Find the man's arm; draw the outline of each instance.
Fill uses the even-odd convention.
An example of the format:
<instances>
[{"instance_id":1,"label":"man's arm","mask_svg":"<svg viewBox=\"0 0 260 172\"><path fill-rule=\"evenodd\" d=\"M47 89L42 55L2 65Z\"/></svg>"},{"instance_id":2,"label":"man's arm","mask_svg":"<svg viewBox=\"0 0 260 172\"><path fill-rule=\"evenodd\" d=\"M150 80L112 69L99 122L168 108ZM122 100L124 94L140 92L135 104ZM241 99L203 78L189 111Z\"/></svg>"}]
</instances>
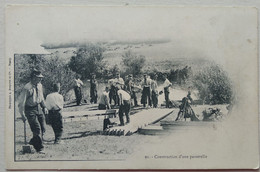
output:
<instances>
[{"instance_id":1,"label":"man's arm","mask_svg":"<svg viewBox=\"0 0 260 172\"><path fill-rule=\"evenodd\" d=\"M44 114L48 114L48 109L46 108L45 101L43 99L42 102L40 104L42 109L44 113Z\"/></svg>"},{"instance_id":2,"label":"man's arm","mask_svg":"<svg viewBox=\"0 0 260 172\"><path fill-rule=\"evenodd\" d=\"M18 105L20 115L21 115L23 122L27 121L26 120L25 114L24 111L26 101L27 95L27 90L23 90L20 96L20 101Z\"/></svg>"},{"instance_id":3,"label":"man's arm","mask_svg":"<svg viewBox=\"0 0 260 172\"><path fill-rule=\"evenodd\" d=\"M109 98L107 94L105 97L105 102L109 110L110 109L111 109L109 101Z\"/></svg>"},{"instance_id":4,"label":"man's arm","mask_svg":"<svg viewBox=\"0 0 260 172\"><path fill-rule=\"evenodd\" d=\"M123 102L122 95L123 94L119 93L119 99L120 105L123 105Z\"/></svg>"}]
</instances>

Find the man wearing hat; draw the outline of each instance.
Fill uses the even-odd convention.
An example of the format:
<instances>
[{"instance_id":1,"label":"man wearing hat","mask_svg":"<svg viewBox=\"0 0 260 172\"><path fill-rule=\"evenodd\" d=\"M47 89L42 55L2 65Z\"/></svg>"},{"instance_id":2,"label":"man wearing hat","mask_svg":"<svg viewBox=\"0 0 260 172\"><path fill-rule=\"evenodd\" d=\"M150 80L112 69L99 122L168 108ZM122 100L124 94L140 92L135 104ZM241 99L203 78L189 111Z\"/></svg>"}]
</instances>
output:
<instances>
[{"instance_id":1,"label":"man wearing hat","mask_svg":"<svg viewBox=\"0 0 260 172\"><path fill-rule=\"evenodd\" d=\"M157 108L158 104L158 91L157 78L157 74L154 74L152 78L151 88L152 92L152 96L151 94L152 99L152 103L154 108Z\"/></svg>"},{"instance_id":2,"label":"man wearing hat","mask_svg":"<svg viewBox=\"0 0 260 172\"><path fill-rule=\"evenodd\" d=\"M96 79L96 75L92 73L91 75L90 86L90 96L91 98L90 102L93 103L97 103L97 97L98 99L97 90L97 86L98 84Z\"/></svg>"},{"instance_id":3,"label":"man wearing hat","mask_svg":"<svg viewBox=\"0 0 260 172\"><path fill-rule=\"evenodd\" d=\"M133 75L131 74L129 74L128 77L128 82L126 84L126 88L127 92L131 95L131 99L135 100L134 101L134 106L138 106L136 94L134 83L133 79Z\"/></svg>"},{"instance_id":4,"label":"man wearing hat","mask_svg":"<svg viewBox=\"0 0 260 172\"><path fill-rule=\"evenodd\" d=\"M60 83L55 83L53 86L53 92L47 95L46 100L46 106L49 111L49 123L52 127L54 132L55 138L54 144L58 144L61 143L61 139L63 131L62 111L63 109L64 103L64 99L62 95L60 93L59 95L60 89ZM46 123L48 124L47 121Z\"/></svg>"},{"instance_id":5,"label":"man wearing hat","mask_svg":"<svg viewBox=\"0 0 260 172\"><path fill-rule=\"evenodd\" d=\"M144 76L144 78L141 83L141 85L143 88L141 102L143 105L143 107L146 107L147 101L148 98L148 103L150 107L152 106L151 99L151 84L152 82L150 78L148 78L147 74L142 75Z\"/></svg>"},{"instance_id":6,"label":"man wearing hat","mask_svg":"<svg viewBox=\"0 0 260 172\"><path fill-rule=\"evenodd\" d=\"M120 73L118 72L117 71L116 76L113 80L113 85L115 86L116 90L115 94L116 100L118 104L118 107L120 105L119 102L119 97L117 92L119 87L122 88L123 88L125 83L123 79L123 78L120 77Z\"/></svg>"},{"instance_id":7,"label":"man wearing hat","mask_svg":"<svg viewBox=\"0 0 260 172\"><path fill-rule=\"evenodd\" d=\"M81 88L83 85L83 83L80 79L80 75L76 75L76 77L74 81L75 81L74 90L76 98L77 105L81 105L82 96L82 92Z\"/></svg>"},{"instance_id":8,"label":"man wearing hat","mask_svg":"<svg viewBox=\"0 0 260 172\"><path fill-rule=\"evenodd\" d=\"M29 143L35 148L37 152L42 153L44 153L43 150L44 147L42 141L43 134L45 133L45 118L44 113L45 114L48 114L48 111L45 105L41 81L43 77L43 76L40 71L34 69L31 74L31 81L25 85L20 95L19 99L19 103L18 105L20 114L21 114L24 123L27 119L34 137L31 139ZM41 108L44 114L40 113L40 108Z\"/></svg>"},{"instance_id":9,"label":"man wearing hat","mask_svg":"<svg viewBox=\"0 0 260 172\"><path fill-rule=\"evenodd\" d=\"M119 106L120 104L119 110L119 114L120 126L124 126L125 125L124 121L124 117L123 117L125 113L126 120L126 124L130 123L130 119L129 115L130 113L131 105L130 100L131 102L131 97L128 92L124 91L120 86L117 86L118 89L117 93L119 97Z\"/></svg>"},{"instance_id":10,"label":"man wearing hat","mask_svg":"<svg viewBox=\"0 0 260 172\"><path fill-rule=\"evenodd\" d=\"M172 85L172 83L168 80L166 75L163 75L163 79L164 81L163 85L165 97L166 104L166 108L169 108L169 102L170 104L169 96L170 92L169 89Z\"/></svg>"}]
</instances>

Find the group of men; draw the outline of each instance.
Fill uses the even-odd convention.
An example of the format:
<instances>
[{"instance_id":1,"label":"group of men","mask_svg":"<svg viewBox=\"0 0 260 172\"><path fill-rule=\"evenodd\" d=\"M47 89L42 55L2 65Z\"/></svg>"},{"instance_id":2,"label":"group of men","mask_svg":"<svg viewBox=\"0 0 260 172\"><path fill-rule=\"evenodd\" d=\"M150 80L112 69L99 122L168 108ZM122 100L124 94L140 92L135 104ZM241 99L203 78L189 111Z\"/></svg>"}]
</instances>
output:
<instances>
[{"instance_id":1,"label":"group of men","mask_svg":"<svg viewBox=\"0 0 260 172\"><path fill-rule=\"evenodd\" d=\"M44 148L43 144L44 134L46 130L45 124L45 120L48 119L48 123L46 120L46 123L51 125L54 131L55 139L54 144L58 144L61 142L61 138L63 130L62 111L64 103L63 95L59 94L60 88L60 83L54 83L52 93L48 94L45 101L44 99L43 92L41 81L43 76L39 70L33 70L30 77L30 81L24 87L19 97L19 102L18 106L23 122L26 122L27 119L34 137L28 142L34 147L37 152L44 154L43 148Z\"/></svg>"},{"instance_id":2,"label":"group of men","mask_svg":"<svg viewBox=\"0 0 260 172\"><path fill-rule=\"evenodd\" d=\"M83 96L82 91L82 86L84 85L82 81L80 79L80 75L76 75L76 77L74 81L74 90L76 99L76 103L77 105L81 105L82 100ZM90 99L91 97L90 102L93 103L97 103L98 95L97 96L97 91L98 83L96 79L96 75L95 74L91 74L90 85Z\"/></svg>"},{"instance_id":3,"label":"group of men","mask_svg":"<svg viewBox=\"0 0 260 172\"><path fill-rule=\"evenodd\" d=\"M24 123L27 119L34 137L28 142L35 148L38 153L43 153L43 144L44 134L46 129L45 122L53 127L55 138L54 144L60 144L63 130L62 112L64 103L63 95L59 94L60 88L60 83L55 83L53 86L53 92L46 97L44 101L43 91L41 81L43 76L39 70L33 70L31 74L31 80L24 87L19 97L19 101L18 108ZM138 90L142 90L141 104L142 103L144 107L158 107L158 91L157 78L156 74L151 80L146 73L144 75L140 85L135 84L132 74L128 75L125 82L118 72L115 78L108 81L108 85L100 96L98 109L111 109L111 104L114 100L114 104L119 106L119 117L120 125L125 125L123 116L125 115L126 119L126 124L130 122L129 114L133 98L134 106L138 106L138 103L136 94ZM93 73L90 82L90 91L91 103L97 103L97 87L98 83L94 74ZM78 75L76 76L74 89L78 106L81 104L82 95L81 88L83 84ZM166 103L166 107L169 107L169 87L172 85L164 75L164 91Z\"/></svg>"},{"instance_id":4,"label":"group of men","mask_svg":"<svg viewBox=\"0 0 260 172\"><path fill-rule=\"evenodd\" d=\"M141 99L141 104L145 107L152 107L156 108L158 105L158 97L159 93L163 93L163 91L165 95L166 107L169 108L169 89L172 85L172 83L165 77L167 76L163 76L164 82L163 86L164 90L162 90L159 92L158 88L157 79L157 75L153 75L151 78L146 74L143 75L143 80L138 84L135 83L133 79L133 75L131 74L126 76L125 81L121 78L119 73L117 73L115 78L108 81L109 86L106 87L105 90L102 95L99 103L99 107L103 109L106 108L110 108L112 101L114 101L114 105L116 105L120 106L120 98L118 94L118 90L121 89L123 90L130 95L130 101L134 100L133 101L132 105L137 106L138 106L138 102L136 94L141 90L142 94Z\"/></svg>"},{"instance_id":5,"label":"group of men","mask_svg":"<svg viewBox=\"0 0 260 172\"><path fill-rule=\"evenodd\" d=\"M145 107L152 107L157 108L158 104L158 98L159 92L157 82L157 75L153 75L151 80L147 74L143 74L143 79L139 85L134 82L132 73L125 78L125 81L121 78L119 73L117 73L115 78L108 81L109 86L106 86L104 91L101 96L99 100L99 104L98 108L103 110L106 109L110 109L112 101L114 101L114 105L119 105L119 113L120 125L124 125L123 115L125 115L126 119L126 123L130 122L129 116L131 105L138 106L137 96L136 95L139 90L142 90L141 103ZM169 88L172 84L164 75L164 83L163 85L164 91L159 91L165 94L166 108L169 108ZM133 104L132 102L133 99Z\"/></svg>"}]
</instances>

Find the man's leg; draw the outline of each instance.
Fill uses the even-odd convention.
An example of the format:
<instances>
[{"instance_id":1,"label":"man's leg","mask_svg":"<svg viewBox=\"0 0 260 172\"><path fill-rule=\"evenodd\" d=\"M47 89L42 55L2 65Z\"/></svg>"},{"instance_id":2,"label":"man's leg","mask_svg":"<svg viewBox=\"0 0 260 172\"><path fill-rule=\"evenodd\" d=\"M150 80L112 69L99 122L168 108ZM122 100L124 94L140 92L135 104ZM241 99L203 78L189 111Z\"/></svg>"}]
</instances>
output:
<instances>
[{"instance_id":1,"label":"man's leg","mask_svg":"<svg viewBox=\"0 0 260 172\"><path fill-rule=\"evenodd\" d=\"M169 108L169 92L167 90L165 93L166 107L167 108Z\"/></svg>"},{"instance_id":2,"label":"man's leg","mask_svg":"<svg viewBox=\"0 0 260 172\"><path fill-rule=\"evenodd\" d=\"M126 117L126 123L129 123L130 121L129 115L131 106L129 101L125 101L124 104L124 110Z\"/></svg>"},{"instance_id":3,"label":"man's leg","mask_svg":"<svg viewBox=\"0 0 260 172\"><path fill-rule=\"evenodd\" d=\"M43 140L43 137L45 133L46 129L45 120L45 115L43 114L37 114L37 116L41 129L41 135Z\"/></svg>"},{"instance_id":4,"label":"man's leg","mask_svg":"<svg viewBox=\"0 0 260 172\"><path fill-rule=\"evenodd\" d=\"M33 138L30 140L30 144L32 144L34 148L35 148L37 152L41 151L44 148L40 134L41 132L41 127L38 120L36 115L38 112L38 110L28 110L30 111L25 111L26 116L28 120L28 122L30 126L31 130L33 134Z\"/></svg>"},{"instance_id":5,"label":"man's leg","mask_svg":"<svg viewBox=\"0 0 260 172\"><path fill-rule=\"evenodd\" d=\"M74 89L76 100L78 106L79 104L78 101L79 103L79 98L78 87L75 87Z\"/></svg>"},{"instance_id":6,"label":"man's leg","mask_svg":"<svg viewBox=\"0 0 260 172\"><path fill-rule=\"evenodd\" d=\"M136 93L133 91L132 93L134 101L134 106L138 106L137 97L136 98Z\"/></svg>"},{"instance_id":7,"label":"man's leg","mask_svg":"<svg viewBox=\"0 0 260 172\"><path fill-rule=\"evenodd\" d=\"M124 105L120 105L119 110L119 115L120 125L124 125L123 112L124 114Z\"/></svg>"},{"instance_id":8,"label":"man's leg","mask_svg":"<svg viewBox=\"0 0 260 172\"><path fill-rule=\"evenodd\" d=\"M151 98L152 96L152 101L153 107L156 107L156 99L155 101L156 96L155 98L156 95L154 91L152 91L152 95Z\"/></svg>"},{"instance_id":9,"label":"man's leg","mask_svg":"<svg viewBox=\"0 0 260 172\"><path fill-rule=\"evenodd\" d=\"M143 92L144 96L143 94L144 98L144 108L146 106L148 97L148 93L149 89L146 87L145 87Z\"/></svg>"},{"instance_id":10,"label":"man's leg","mask_svg":"<svg viewBox=\"0 0 260 172\"><path fill-rule=\"evenodd\" d=\"M95 90L94 93L94 103L97 103L97 98L98 98L97 94L97 90Z\"/></svg>"},{"instance_id":11,"label":"man's leg","mask_svg":"<svg viewBox=\"0 0 260 172\"><path fill-rule=\"evenodd\" d=\"M156 109L158 105L158 96L159 95L155 94L155 105Z\"/></svg>"},{"instance_id":12,"label":"man's leg","mask_svg":"<svg viewBox=\"0 0 260 172\"><path fill-rule=\"evenodd\" d=\"M60 142L63 131L63 127L62 114L58 111L56 111L54 117L55 124L54 126L55 138L55 142L58 143Z\"/></svg>"}]
</instances>

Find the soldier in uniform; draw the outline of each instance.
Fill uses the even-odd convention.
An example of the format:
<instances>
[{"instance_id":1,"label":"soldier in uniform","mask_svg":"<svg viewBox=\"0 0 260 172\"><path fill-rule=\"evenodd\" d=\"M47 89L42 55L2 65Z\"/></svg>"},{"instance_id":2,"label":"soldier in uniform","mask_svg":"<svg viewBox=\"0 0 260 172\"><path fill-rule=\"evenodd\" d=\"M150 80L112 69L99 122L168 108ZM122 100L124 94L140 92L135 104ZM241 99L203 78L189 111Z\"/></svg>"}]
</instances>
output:
<instances>
[{"instance_id":1,"label":"soldier in uniform","mask_svg":"<svg viewBox=\"0 0 260 172\"><path fill-rule=\"evenodd\" d=\"M45 104L43 95L43 91L41 81L43 77L43 76L40 71L36 70L33 70L31 74L31 81L25 85L23 89L19 98L19 103L18 105L20 114L21 114L23 122L26 122L27 119L34 137L30 140L29 144L33 145L33 146L37 152L42 153L44 154L43 149L44 148L42 140L45 132L45 118L44 113L45 114L49 114ZM41 108L44 114L39 109Z\"/></svg>"}]
</instances>

